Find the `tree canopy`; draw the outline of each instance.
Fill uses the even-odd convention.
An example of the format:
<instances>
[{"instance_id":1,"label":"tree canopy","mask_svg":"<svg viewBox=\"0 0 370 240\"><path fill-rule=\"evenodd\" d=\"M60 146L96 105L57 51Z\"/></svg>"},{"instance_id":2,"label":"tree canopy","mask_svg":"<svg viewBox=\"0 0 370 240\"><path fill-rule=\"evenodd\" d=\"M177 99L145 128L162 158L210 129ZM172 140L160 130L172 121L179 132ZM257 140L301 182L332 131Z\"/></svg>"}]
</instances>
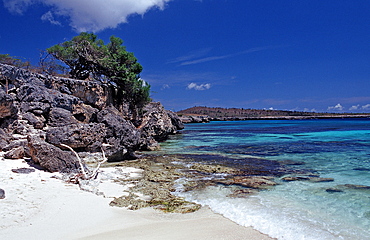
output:
<instances>
[{"instance_id":1,"label":"tree canopy","mask_svg":"<svg viewBox=\"0 0 370 240\"><path fill-rule=\"evenodd\" d=\"M28 67L30 66L30 62L28 61L23 61L17 57L11 56L8 54L0 54L0 63L2 63L15 66L18 67Z\"/></svg>"},{"instance_id":2,"label":"tree canopy","mask_svg":"<svg viewBox=\"0 0 370 240\"><path fill-rule=\"evenodd\" d=\"M78 79L92 79L107 82L115 86L118 91L118 96L129 103L132 110L140 108L150 101L150 85L145 82L140 78L140 74L143 68L137 61L133 53L127 51L123 45L123 40L111 35L109 44L104 44L103 40L97 38L96 34L83 32L79 35L72 38L72 40L55 45L47 49L47 52L59 60L65 63L70 69L70 77Z\"/></svg>"}]
</instances>

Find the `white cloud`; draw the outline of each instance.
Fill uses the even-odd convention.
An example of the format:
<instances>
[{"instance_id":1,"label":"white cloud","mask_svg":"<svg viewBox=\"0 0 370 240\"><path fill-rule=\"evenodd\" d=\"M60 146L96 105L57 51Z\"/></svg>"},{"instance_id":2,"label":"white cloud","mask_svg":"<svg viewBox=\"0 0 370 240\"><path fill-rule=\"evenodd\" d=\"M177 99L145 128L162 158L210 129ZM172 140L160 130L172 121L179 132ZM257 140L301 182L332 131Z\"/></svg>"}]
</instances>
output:
<instances>
[{"instance_id":1,"label":"white cloud","mask_svg":"<svg viewBox=\"0 0 370 240\"><path fill-rule=\"evenodd\" d=\"M241 55L243 55L255 52L262 51L270 49L275 47L267 46L265 47L258 47L235 53L217 56L203 57L201 56L203 55L211 49L204 49L203 53L202 51L194 53L194 52L185 56L183 56L169 62L170 63L175 63L180 62L181 66L197 64L207 62L218 60L225 59Z\"/></svg>"},{"instance_id":2,"label":"white cloud","mask_svg":"<svg viewBox=\"0 0 370 240\"><path fill-rule=\"evenodd\" d=\"M61 23L60 22L55 20L52 12L50 11L48 11L48 12L43 15L42 14L41 20L45 21L49 21L52 24L57 25L61 25Z\"/></svg>"},{"instance_id":3,"label":"white cloud","mask_svg":"<svg viewBox=\"0 0 370 240\"><path fill-rule=\"evenodd\" d=\"M10 12L18 14L23 14L29 6L37 2L37 0L3 0L4 7L7 8Z\"/></svg>"},{"instance_id":4,"label":"white cloud","mask_svg":"<svg viewBox=\"0 0 370 240\"><path fill-rule=\"evenodd\" d=\"M188 83L187 89L202 90L207 90L211 88L211 84L207 83L208 84L201 84L199 85L195 83L190 83L189 85Z\"/></svg>"},{"instance_id":5,"label":"white cloud","mask_svg":"<svg viewBox=\"0 0 370 240\"><path fill-rule=\"evenodd\" d=\"M350 107L349 110L353 111L354 110L358 110L360 107L360 105L354 105Z\"/></svg>"},{"instance_id":6,"label":"white cloud","mask_svg":"<svg viewBox=\"0 0 370 240\"><path fill-rule=\"evenodd\" d=\"M201 49L189 52L189 53L183 56L178 57L167 62L168 63L180 63L188 61L194 59L200 58L204 56L209 53L212 49L210 48L203 48L205 49Z\"/></svg>"},{"instance_id":7,"label":"white cloud","mask_svg":"<svg viewBox=\"0 0 370 240\"><path fill-rule=\"evenodd\" d=\"M343 111L344 109L344 108L339 102L338 104L334 106L330 106L329 105L328 110Z\"/></svg>"},{"instance_id":8,"label":"white cloud","mask_svg":"<svg viewBox=\"0 0 370 240\"><path fill-rule=\"evenodd\" d=\"M118 24L127 22L127 17L133 14L138 14L143 15L149 10L155 7L162 9L164 8L165 4L172 0L104 0L106 1L98 0L3 0L5 6L10 12L22 14L30 5L39 3L51 7L51 13L55 16L59 16L68 17L70 20L70 26L79 32L88 31L96 32L108 28L115 28Z\"/></svg>"},{"instance_id":9,"label":"white cloud","mask_svg":"<svg viewBox=\"0 0 370 240\"><path fill-rule=\"evenodd\" d=\"M370 110L370 104L365 104L367 105L363 105L362 108L364 110Z\"/></svg>"},{"instance_id":10,"label":"white cloud","mask_svg":"<svg viewBox=\"0 0 370 240\"><path fill-rule=\"evenodd\" d=\"M168 89L171 87L167 84L163 84L161 88L161 90Z\"/></svg>"},{"instance_id":11,"label":"white cloud","mask_svg":"<svg viewBox=\"0 0 370 240\"><path fill-rule=\"evenodd\" d=\"M318 111L314 108L310 109L308 108L304 108L303 111L306 112L315 112Z\"/></svg>"}]
</instances>

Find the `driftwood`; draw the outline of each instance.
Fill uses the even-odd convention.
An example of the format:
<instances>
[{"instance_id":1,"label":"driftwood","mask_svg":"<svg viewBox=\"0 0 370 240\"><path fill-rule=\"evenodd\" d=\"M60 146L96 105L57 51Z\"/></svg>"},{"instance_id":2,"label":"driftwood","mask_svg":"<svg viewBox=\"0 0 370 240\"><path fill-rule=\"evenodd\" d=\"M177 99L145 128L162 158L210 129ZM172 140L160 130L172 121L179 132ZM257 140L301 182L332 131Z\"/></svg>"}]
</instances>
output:
<instances>
[{"instance_id":1,"label":"driftwood","mask_svg":"<svg viewBox=\"0 0 370 240\"><path fill-rule=\"evenodd\" d=\"M85 166L83 162L77 153L69 146L65 144L62 144L60 145L67 148L74 153L77 158L79 162L80 168L80 173L73 174L69 174L66 180L67 182L80 183L82 179L83 180L92 180L96 178L101 165L107 161L108 160L105 155L105 153L102 146L103 161L98 162L97 167L93 170L91 170Z\"/></svg>"}]
</instances>

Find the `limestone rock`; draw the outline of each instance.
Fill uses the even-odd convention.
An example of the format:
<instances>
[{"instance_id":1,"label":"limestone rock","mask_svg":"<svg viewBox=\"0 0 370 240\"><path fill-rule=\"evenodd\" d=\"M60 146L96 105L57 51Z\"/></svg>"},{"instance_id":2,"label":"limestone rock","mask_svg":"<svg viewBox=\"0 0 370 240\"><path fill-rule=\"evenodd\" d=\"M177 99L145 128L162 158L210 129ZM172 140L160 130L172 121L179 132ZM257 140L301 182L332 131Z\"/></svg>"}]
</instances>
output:
<instances>
[{"instance_id":1,"label":"limestone rock","mask_svg":"<svg viewBox=\"0 0 370 240\"><path fill-rule=\"evenodd\" d=\"M4 199L5 197L5 191L4 190L0 188L0 199Z\"/></svg>"},{"instance_id":2,"label":"limestone rock","mask_svg":"<svg viewBox=\"0 0 370 240\"><path fill-rule=\"evenodd\" d=\"M210 165L204 164L196 163L189 167L193 170L194 170L206 173L220 173L233 174L237 174L241 172L237 170L237 169L220 165Z\"/></svg>"},{"instance_id":3,"label":"limestone rock","mask_svg":"<svg viewBox=\"0 0 370 240\"><path fill-rule=\"evenodd\" d=\"M12 96L8 94L6 94L0 87L0 119L3 118L12 116L16 114L17 112L17 110L15 106L14 105L14 100Z\"/></svg>"},{"instance_id":4,"label":"limestone rock","mask_svg":"<svg viewBox=\"0 0 370 240\"><path fill-rule=\"evenodd\" d=\"M42 115L37 116L34 114L30 112L25 112L27 113L23 114L22 118L26 120L36 129L42 129L44 127L46 120Z\"/></svg>"},{"instance_id":5,"label":"limestone rock","mask_svg":"<svg viewBox=\"0 0 370 240\"><path fill-rule=\"evenodd\" d=\"M319 177L301 176L290 176L288 177L283 177L282 180L285 181L289 182L290 181L302 181L319 182L331 182L335 180L332 178L323 178Z\"/></svg>"},{"instance_id":6,"label":"limestone rock","mask_svg":"<svg viewBox=\"0 0 370 240\"><path fill-rule=\"evenodd\" d=\"M172 123L176 128L177 130L181 130L185 127L183 123L177 114L169 110L166 110L167 115L170 117Z\"/></svg>"},{"instance_id":7,"label":"limestone rock","mask_svg":"<svg viewBox=\"0 0 370 240\"><path fill-rule=\"evenodd\" d=\"M72 113L75 118L76 119L81 122L86 123L96 122L97 114L99 111L98 109L93 107L89 105L83 104L77 104L79 105L74 105L73 108Z\"/></svg>"},{"instance_id":8,"label":"limestone rock","mask_svg":"<svg viewBox=\"0 0 370 240\"><path fill-rule=\"evenodd\" d=\"M21 102L26 103L30 105L37 103L47 103L51 107L55 107L62 108L67 110L72 111L74 105L82 103L77 97L66 94L61 93L61 92L49 89L44 86L40 86L32 84L27 84L20 87L17 92L17 97ZM21 109L24 111L28 108L29 109L31 108L24 104L25 109Z\"/></svg>"},{"instance_id":9,"label":"limestone rock","mask_svg":"<svg viewBox=\"0 0 370 240\"><path fill-rule=\"evenodd\" d=\"M71 112L65 109L61 108L52 108L50 111L48 121L48 125L52 126L53 127L59 127L78 123L77 119L75 118Z\"/></svg>"},{"instance_id":10,"label":"limestone rock","mask_svg":"<svg viewBox=\"0 0 370 240\"><path fill-rule=\"evenodd\" d=\"M28 144L28 143L27 139L13 139L15 140L11 140L9 144L3 147L3 150L6 151L10 151L12 149L20 147L26 148Z\"/></svg>"},{"instance_id":11,"label":"limestone rock","mask_svg":"<svg viewBox=\"0 0 370 240\"><path fill-rule=\"evenodd\" d=\"M81 123L71 124L59 127L50 128L46 133L46 142L50 143L54 145L66 144L74 149L82 149L86 151L90 150L101 151L100 147L103 142L106 135L106 128L104 124L94 123L87 124ZM95 146L100 148L96 149L91 149L93 145L99 141L100 146Z\"/></svg>"},{"instance_id":12,"label":"limestone rock","mask_svg":"<svg viewBox=\"0 0 370 240\"><path fill-rule=\"evenodd\" d=\"M138 128L142 131L144 136L152 136L155 140L160 141L165 140L169 134L174 134L178 130L176 126L172 124L172 120L165 109L160 103L155 103L153 102L146 105L143 110L144 112L141 125Z\"/></svg>"},{"instance_id":13,"label":"limestone rock","mask_svg":"<svg viewBox=\"0 0 370 240\"><path fill-rule=\"evenodd\" d=\"M333 193L344 192L343 190L336 188L327 188L325 191L329 193Z\"/></svg>"},{"instance_id":14,"label":"limestone rock","mask_svg":"<svg viewBox=\"0 0 370 240\"><path fill-rule=\"evenodd\" d=\"M218 180L217 183L227 185L235 185L249 188L258 189L266 189L276 185L278 184L272 180L274 179L270 177L260 176L237 176L228 179L222 180Z\"/></svg>"},{"instance_id":15,"label":"limestone rock","mask_svg":"<svg viewBox=\"0 0 370 240\"><path fill-rule=\"evenodd\" d=\"M111 98L113 90L108 86L99 82L94 81L90 81L78 80L66 78L55 78L51 80L46 80L46 84L52 89L72 95L82 100L84 103L100 109L100 110L112 103L112 98Z\"/></svg>"},{"instance_id":16,"label":"limestone rock","mask_svg":"<svg viewBox=\"0 0 370 240\"><path fill-rule=\"evenodd\" d=\"M0 128L0 151L4 149L4 147L8 145L10 138L10 137L4 130Z\"/></svg>"},{"instance_id":17,"label":"limestone rock","mask_svg":"<svg viewBox=\"0 0 370 240\"><path fill-rule=\"evenodd\" d=\"M20 147L14 148L12 149L4 155L5 158L10 159L20 159L24 157L25 155L25 151L23 147L21 145Z\"/></svg>"},{"instance_id":18,"label":"limestone rock","mask_svg":"<svg viewBox=\"0 0 370 240\"><path fill-rule=\"evenodd\" d=\"M35 136L28 136L28 143L30 150L31 159L42 167L46 169L51 172L73 172L78 171L79 167L78 161L73 153L68 151L64 151L57 147L46 142L40 138Z\"/></svg>"},{"instance_id":19,"label":"limestone rock","mask_svg":"<svg viewBox=\"0 0 370 240\"><path fill-rule=\"evenodd\" d=\"M9 81L9 94L4 93L4 88L0 88L0 150L6 146L8 151L17 148L8 155L13 158L20 151L23 146L25 156L32 156L33 160L51 171L69 170L74 168L74 160L58 147L62 143L66 144L79 151L93 152L100 151L103 145L109 161L118 161L137 158L134 153L137 150L155 150L159 148L158 142L166 139L169 134L174 134L184 126L175 113L165 110L160 103L151 103L136 114L130 108L127 102L115 99L117 95L113 86L99 81L87 80L78 80L34 73L20 68L0 63L0 74ZM15 144L14 139L28 138L26 136L37 136L41 137L40 141L31 141L27 146ZM45 156L54 156L52 160L48 161ZM61 156L66 157L66 162L63 161Z\"/></svg>"},{"instance_id":20,"label":"limestone rock","mask_svg":"<svg viewBox=\"0 0 370 240\"><path fill-rule=\"evenodd\" d=\"M342 186L349 189L364 190L370 190L370 186L364 185L349 184L346 184Z\"/></svg>"},{"instance_id":21,"label":"limestone rock","mask_svg":"<svg viewBox=\"0 0 370 240\"><path fill-rule=\"evenodd\" d=\"M97 116L97 121L104 124L107 128L107 133L106 137L109 138L113 137L119 139L121 145L125 146L128 149L134 151L138 149L140 140L140 133L131 122L126 120L120 113L117 109L112 106L110 106L99 112Z\"/></svg>"}]
</instances>

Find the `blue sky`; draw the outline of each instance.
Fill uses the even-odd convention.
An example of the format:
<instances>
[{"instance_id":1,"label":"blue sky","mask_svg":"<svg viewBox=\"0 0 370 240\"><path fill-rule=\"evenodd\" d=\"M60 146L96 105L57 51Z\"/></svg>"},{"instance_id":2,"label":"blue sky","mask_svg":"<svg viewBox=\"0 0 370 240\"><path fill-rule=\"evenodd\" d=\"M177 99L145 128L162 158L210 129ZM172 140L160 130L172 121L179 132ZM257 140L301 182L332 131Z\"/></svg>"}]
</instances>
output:
<instances>
[{"instance_id":1,"label":"blue sky","mask_svg":"<svg viewBox=\"0 0 370 240\"><path fill-rule=\"evenodd\" d=\"M0 53L22 57L37 64L40 51L53 45L70 39L81 31L92 31L107 43L111 34L122 38L128 51L133 52L144 68L141 77L152 85L152 99L161 102L167 108L175 111L194 106L229 107L328 112L370 112L370 0L139 0L2 0L0 7Z\"/></svg>"}]
</instances>

